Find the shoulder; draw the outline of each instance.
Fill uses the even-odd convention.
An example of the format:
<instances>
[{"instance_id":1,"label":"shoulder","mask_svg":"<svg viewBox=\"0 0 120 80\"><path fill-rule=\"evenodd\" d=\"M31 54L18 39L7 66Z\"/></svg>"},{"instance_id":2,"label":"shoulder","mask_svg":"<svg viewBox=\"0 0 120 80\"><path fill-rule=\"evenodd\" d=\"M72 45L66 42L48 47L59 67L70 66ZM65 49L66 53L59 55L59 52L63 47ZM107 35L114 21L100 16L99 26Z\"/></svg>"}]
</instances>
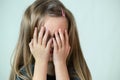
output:
<instances>
[{"instance_id":1,"label":"shoulder","mask_svg":"<svg viewBox=\"0 0 120 80\"><path fill-rule=\"evenodd\" d=\"M74 77L69 80L82 80L78 78L76 78L78 77Z\"/></svg>"},{"instance_id":2,"label":"shoulder","mask_svg":"<svg viewBox=\"0 0 120 80\"><path fill-rule=\"evenodd\" d=\"M20 74L23 76L27 77L27 72L25 67L21 67L20 70ZM30 67L29 65L30 69L32 72L33 74L34 66L35 65L30 65ZM24 80L22 79L17 75L16 76L16 80Z\"/></svg>"},{"instance_id":3,"label":"shoulder","mask_svg":"<svg viewBox=\"0 0 120 80\"><path fill-rule=\"evenodd\" d=\"M69 70L70 80L81 80L77 75L74 69L72 68L67 69Z\"/></svg>"},{"instance_id":4,"label":"shoulder","mask_svg":"<svg viewBox=\"0 0 120 80\"><path fill-rule=\"evenodd\" d=\"M72 76L71 78L70 76L70 80L82 80L80 78L76 76Z\"/></svg>"},{"instance_id":5,"label":"shoulder","mask_svg":"<svg viewBox=\"0 0 120 80\"><path fill-rule=\"evenodd\" d=\"M26 68L25 67L21 67L20 71L22 74L26 74ZM32 64L33 65L29 65L31 71L33 72L34 70L34 65Z\"/></svg>"}]
</instances>

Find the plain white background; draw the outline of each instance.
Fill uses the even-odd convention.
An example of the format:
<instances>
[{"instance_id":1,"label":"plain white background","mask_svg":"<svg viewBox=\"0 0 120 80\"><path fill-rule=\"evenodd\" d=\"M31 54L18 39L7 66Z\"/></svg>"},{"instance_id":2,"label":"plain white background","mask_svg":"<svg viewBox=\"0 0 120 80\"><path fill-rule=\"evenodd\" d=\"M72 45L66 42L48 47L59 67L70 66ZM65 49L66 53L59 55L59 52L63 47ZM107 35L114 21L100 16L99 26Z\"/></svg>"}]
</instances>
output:
<instances>
[{"instance_id":1,"label":"plain white background","mask_svg":"<svg viewBox=\"0 0 120 80\"><path fill-rule=\"evenodd\" d=\"M79 34L82 50L86 60L91 72L93 80L120 80L120 0L68 0L61 0L66 7L71 10L71 11L74 15L77 23ZM10 66L10 58L17 42L19 33L21 18L25 10L34 0L0 0L0 80L8 80L10 72L11 67Z\"/></svg>"}]
</instances>

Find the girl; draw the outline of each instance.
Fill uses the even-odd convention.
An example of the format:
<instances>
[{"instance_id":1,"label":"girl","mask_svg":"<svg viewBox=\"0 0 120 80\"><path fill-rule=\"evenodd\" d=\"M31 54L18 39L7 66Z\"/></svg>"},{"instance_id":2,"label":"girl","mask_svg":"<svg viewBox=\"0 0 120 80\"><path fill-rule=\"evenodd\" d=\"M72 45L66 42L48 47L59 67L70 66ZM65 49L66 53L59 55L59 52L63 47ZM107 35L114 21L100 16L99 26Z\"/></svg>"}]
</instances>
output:
<instances>
[{"instance_id":1,"label":"girl","mask_svg":"<svg viewBox=\"0 0 120 80\"><path fill-rule=\"evenodd\" d=\"M81 51L78 34L77 32L76 25L74 18L71 12L58 0L37 0L27 8L24 14L21 24L19 39L15 50L15 54L12 68L10 78L10 80L56 80L91 80L91 75Z\"/></svg>"}]
</instances>

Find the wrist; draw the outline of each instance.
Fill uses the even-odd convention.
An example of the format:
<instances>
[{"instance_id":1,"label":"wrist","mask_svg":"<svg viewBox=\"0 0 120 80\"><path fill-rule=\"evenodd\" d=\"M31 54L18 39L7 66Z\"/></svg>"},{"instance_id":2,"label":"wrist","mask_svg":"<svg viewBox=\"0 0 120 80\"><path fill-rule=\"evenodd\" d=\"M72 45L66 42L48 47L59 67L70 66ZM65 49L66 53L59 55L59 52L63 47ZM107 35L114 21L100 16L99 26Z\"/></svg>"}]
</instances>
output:
<instances>
[{"instance_id":1,"label":"wrist","mask_svg":"<svg viewBox=\"0 0 120 80\"><path fill-rule=\"evenodd\" d=\"M33 80L38 80L38 79L42 80L46 80L47 70L48 62L39 60L36 60L35 63L34 69Z\"/></svg>"},{"instance_id":2,"label":"wrist","mask_svg":"<svg viewBox=\"0 0 120 80\"><path fill-rule=\"evenodd\" d=\"M42 59L38 58L40 59L35 59L35 62L38 63L48 63L48 60L46 59Z\"/></svg>"},{"instance_id":3,"label":"wrist","mask_svg":"<svg viewBox=\"0 0 120 80\"><path fill-rule=\"evenodd\" d=\"M54 62L54 65L55 67L60 66L66 66L66 62L64 61L57 61L59 62Z\"/></svg>"},{"instance_id":4,"label":"wrist","mask_svg":"<svg viewBox=\"0 0 120 80\"><path fill-rule=\"evenodd\" d=\"M35 59L35 64L48 64L48 61L47 60L43 60L37 59L36 61Z\"/></svg>"},{"instance_id":5,"label":"wrist","mask_svg":"<svg viewBox=\"0 0 120 80\"><path fill-rule=\"evenodd\" d=\"M61 62L57 63L53 66L55 66L56 80L70 80L68 70L66 63L67 62ZM63 71L64 71L64 72L63 73Z\"/></svg>"}]
</instances>

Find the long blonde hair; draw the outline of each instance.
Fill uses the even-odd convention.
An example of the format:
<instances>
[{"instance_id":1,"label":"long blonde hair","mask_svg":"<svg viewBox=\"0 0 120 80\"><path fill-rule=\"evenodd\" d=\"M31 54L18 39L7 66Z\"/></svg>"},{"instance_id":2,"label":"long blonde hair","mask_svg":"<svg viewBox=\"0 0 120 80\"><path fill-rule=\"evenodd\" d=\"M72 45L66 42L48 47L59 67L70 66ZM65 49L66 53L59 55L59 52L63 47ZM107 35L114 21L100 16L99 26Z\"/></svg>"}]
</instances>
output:
<instances>
[{"instance_id":1,"label":"long blonde hair","mask_svg":"<svg viewBox=\"0 0 120 80\"><path fill-rule=\"evenodd\" d=\"M74 76L75 76L81 80L92 80L90 72L86 63L83 55L81 49L79 41L79 39L76 25L75 20L71 12L58 0L37 0L27 8L24 14L21 22L20 33L17 45L14 52L15 54L13 62L12 67L10 78L10 80L15 80L16 76L16 75L23 79L28 80L32 79L32 73L31 69L30 64L34 64L34 59L31 53L28 45L32 38L33 32L35 27L40 25L43 24L45 16L48 15L52 17L58 17L62 16L62 12L61 9L63 10L68 21L68 30L70 46L71 46L70 54L67 60L67 64L68 68L73 68L75 73ZM24 67L26 71L26 76L22 74L21 73L20 71L22 67ZM72 75L69 76L73 76L73 73Z\"/></svg>"}]
</instances>

